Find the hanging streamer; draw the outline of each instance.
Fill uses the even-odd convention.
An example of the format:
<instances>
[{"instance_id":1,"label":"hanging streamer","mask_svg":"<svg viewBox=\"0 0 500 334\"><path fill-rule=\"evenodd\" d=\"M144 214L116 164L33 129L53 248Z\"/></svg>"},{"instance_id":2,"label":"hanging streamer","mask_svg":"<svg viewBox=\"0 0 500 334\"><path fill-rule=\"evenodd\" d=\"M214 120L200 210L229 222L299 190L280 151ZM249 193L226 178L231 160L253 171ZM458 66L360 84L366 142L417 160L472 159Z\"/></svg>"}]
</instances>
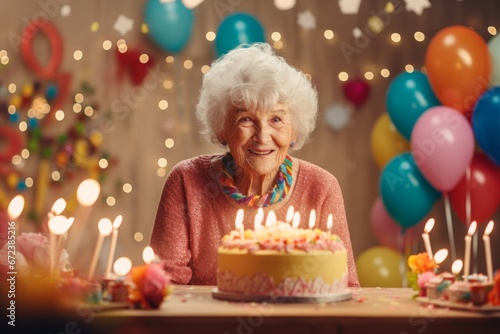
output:
<instances>
[{"instance_id":1,"label":"hanging streamer","mask_svg":"<svg viewBox=\"0 0 500 334\"><path fill-rule=\"evenodd\" d=\"M443 193L445 208L446 219L448 232L450 248L451 257L452 263L456 260L456 251L454 234L453 225L452 219L450 202L449 198L449 194L447 192Z\"/></svg>"}]
</instances>

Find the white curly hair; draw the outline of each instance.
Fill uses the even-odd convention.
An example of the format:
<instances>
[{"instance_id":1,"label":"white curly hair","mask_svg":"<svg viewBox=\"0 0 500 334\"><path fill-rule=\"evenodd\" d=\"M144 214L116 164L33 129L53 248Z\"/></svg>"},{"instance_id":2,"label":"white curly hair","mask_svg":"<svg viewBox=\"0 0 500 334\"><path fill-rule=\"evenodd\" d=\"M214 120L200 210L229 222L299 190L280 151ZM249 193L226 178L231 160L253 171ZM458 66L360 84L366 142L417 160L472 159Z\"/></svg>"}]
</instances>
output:
<instances>
[{"instance_id":1,"label":"white curly hair","mask_svg":"<svg viewBox=\"0 0 500 334\"><path fill-rule=\"evenodd\" d=\"M306 143L311 133L314 129L317 115L317 92L304 73L287 64L283 57L276 55L268 43L256 43L249 45L244 45L232 50L212 63L210 70L204 76L195 115L203 127L202 132L213 143L224 145L219 141L218 137L223 131L227 114L236 108L245 108L249 110L270 110L278 103L286 104L290 110L293 129L296 136L292 150L298 150Z\"/></svg>"}]
</instances>

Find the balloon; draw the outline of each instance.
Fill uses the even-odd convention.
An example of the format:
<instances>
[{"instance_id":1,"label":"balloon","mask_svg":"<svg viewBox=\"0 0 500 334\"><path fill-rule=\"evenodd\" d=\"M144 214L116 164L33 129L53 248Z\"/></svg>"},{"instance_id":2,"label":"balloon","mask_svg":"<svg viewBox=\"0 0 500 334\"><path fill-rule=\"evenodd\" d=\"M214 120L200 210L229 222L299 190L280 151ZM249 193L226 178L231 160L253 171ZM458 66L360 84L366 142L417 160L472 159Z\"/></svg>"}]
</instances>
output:
<instances>
[{"instance_id":1,"label":"balloon","mask_svg":"<svg viewBox=\"0 0 500 334\"><path fill-rule=\"evenodd\" d=\"M430 82L434 92L442 104L449 106L463 113L471 112L476 101L489 86L491 70L491 58L487 45L481 36L469 27L455 25L440 30L431 40L426 51L425 64Z\"/></svg>"},{"instance_id":2,"label":"balloon","mask_svg":"<svg viewBox=\"0 0 500 334\"><path fill-rule=\"evenodd\" d=\"M145 13L144 11L145 21L148 26L148 34L153 41L161 48L167 52L176 53L180 52L188 42L191 36L193 28L194 16L192 10L185 7L181 0L176 0L167 2L160 0L148 0L145 6Z\"/></svg>"},{"instance_id":3,"label":"balloon","mask_svg":"<svg viewBox=\"0 0 500 334\"><path fill-rule=\"evenodd\" d=\"M450 200L450 204L453 210L464 224L467 224L466 215L466 192L469 191L471 221L475 221L479 224L487 222L500 206L500 167L496 166L482 153L476 152L472 160L470 167L470 183L467 188L466 175L464 175L456 187L450 191L449 196Z\"/></svg>"},{"instance_id":4,"label":"balloon","mask_svg":"<svg viewBox=\"0 0 500 334\"><path fill-rule=\"evenodd\" d=\"M343 86L344 95L348 101L352 103L355 107L359 107L365 103L369 96L370 91L370 87L366 81L361 79L355 79L347 81Z\"/></svg>"},{"instance_id":5,"label":"balloon","mask_svg":"<svg viewBox=\"0 0 500 334\"><path fill-rule=\"evenodd\" d=\"M393 219L404 229L414 225L421 221L431 209L435 201L440 197L440 193L435 190L421 174L416 165L411 153L404 153L397 156L386 165L381 174L379 182L380 193L385 207Z\"/></svg>"},{"instance_id":6,"label":"balloon","mask_svg":"<svg viewBox=\"0 0 500 334\"><path fill-rule=\"evenodd\" d=\"M472 122L475 136L479 145L492 160L500 167L500 87L494 87L483 94L476 104L472 117Z\"/></svg>"},{"instance_id":7,"label":"balloon","mask_svg":"<svg viewBox=\"0 0 500 334\"><path fill-rule=\"evenodd\" d=\"M265 42L265 35L264 30L260 22L254 17L245 13L233 13L225 18L220 24L217 31L215 42L215 48L218 57L226 53L242 44L250 44L258 42Z\"/></svg>"},{"instance_id":8,"label":"balloon","mask_svg":"<svg viewBox=\"0 0 500 334\"><path fill-rule=\"evenodd\" d=\"M435 106L426 111L416 122L411 137L411 146L414 159L419 169L428 181L437 189L444 192L451 190L459 181L464 174L466 169L469 165L474 152L474 137L471 126L465 116L452 108L445 106Z\"/></svg>"},{"instance_id":9,"label":"balloon","mask_svg":"<svg viewBox=\"0 0 500 334\"><path fill-rule=\"evenodd\" d=\"M406 139L410 139L411 134L414 124L423 112L429 108L440 104L433 92L430 86L427 76L424 73L417 71L410 73L404 72L395 77L390 84L387 92L386 101L388 113L393 123L397 129Z\"/></svg>"},{"instance_id":10,"label":"balloon","mask_svg":"<svg viewBox=\"0 0 500 334\"><path fill-rule=\"evenodd\" d=\"M386 209L381 198L377 197L371 209L371 224L372 230L376 238L381 245L402 252L405 250L405 246L409 245L418 240L422 233L424 228L423 221L414 226L407 228L404 235L401 226L396 223L389 214ZM397 239L401 238L401 240Z\"/></svg>"},{"instance_id":11,"label":"balloon","mask_svg":"<svg viewBox=\"0 0 500 334\"><path fill-rule=\"evenodd\" d=\"M489 40L488 45L489 52L492 60L492 71L491 86L500 86L500 35L495 35Z\"/></svg>"},{"instance_id":12,"label":"balloon","mask_svg":"<svg viewBox=\"0 0 500 334\"><path fill-rule=\"evenodd\" d=\"M339 131L343 129L349 124L351 117L351 111L346 105L339 103L334 103L327 108L324 113L325 122L331 129Z\"/></svg>"},{"instance_id":13,"label":"balloon","mask_svg":"<svg viewBox=\"0 0 500 334\"><path fill-rule=\"evenodd\" d=\"M408 141L396 130L387 113L384 113L379 116L374 125L371 132L371 146L372 154L379 168L383 168L393 157L402 153L410 151L410 146Z\"/></svg>"},{"instance_id":14,"label":"balloon","mask_svg":"<svg viewBox=\"0 0 500 334\"><path fill-rule=\"evenodd\" d=\"M402 287L402 276L400 272L400 264L402 260L402 255L398 252L389 248L381 246L375 246L364 251L357 257L356 264L358 275L361 287Z\"/></svg>"}]
</instances>

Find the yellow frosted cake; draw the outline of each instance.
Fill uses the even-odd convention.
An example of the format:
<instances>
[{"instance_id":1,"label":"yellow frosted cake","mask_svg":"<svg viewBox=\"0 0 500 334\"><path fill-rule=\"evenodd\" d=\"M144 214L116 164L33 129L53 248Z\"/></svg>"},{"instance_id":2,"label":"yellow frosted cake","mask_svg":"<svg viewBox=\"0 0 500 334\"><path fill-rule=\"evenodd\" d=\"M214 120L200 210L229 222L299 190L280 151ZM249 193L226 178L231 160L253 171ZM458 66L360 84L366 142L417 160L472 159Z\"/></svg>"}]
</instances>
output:
<instances>
[{"instance_id":1,"label":"yellow frosted cake","mask_svg":"<svg viewBox=\"0 0 500 334\"><path fill-rule=\"evenodd\" d=\"M347 291L347 252L340 238L336 235L316 229L296 229L285 223L279 222L275 226L261 228L257 231L246 230L243 238L241 232L233 231L224 237L218 251L218 264L217 287L220 292L257 296L280 297L312 297L333 295Z\"/></svg>"}]
</instances>

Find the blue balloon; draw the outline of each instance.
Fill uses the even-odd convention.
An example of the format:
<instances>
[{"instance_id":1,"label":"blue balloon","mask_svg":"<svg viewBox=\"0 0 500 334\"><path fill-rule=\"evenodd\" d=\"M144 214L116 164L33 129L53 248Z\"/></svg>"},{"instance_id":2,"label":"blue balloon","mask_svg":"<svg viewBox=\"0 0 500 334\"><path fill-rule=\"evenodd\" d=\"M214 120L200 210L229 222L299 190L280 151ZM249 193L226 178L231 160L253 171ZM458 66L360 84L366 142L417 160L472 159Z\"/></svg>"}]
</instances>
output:
<instances>
[{"instance_id":1,"label":"blue balloon","mask_svg":"<svg viewBox=\"0 0 500 334\"><path fill-rule=\"evenodd\" d=\"M411 134L413 127L420 115L432 106L441 105L432 90L427 77L424 73L417 71L410 73L404 72L395 77L390 84L388 89L386 98L387 110L390 117L397 130L408 140L411 138Z\"/></svg>"},{"instance_id":2,"label":"blue balloon","mask_svg":"<svg viewBox=\"0 0 500 334\"><path fill-rule=\"evenodd\" d=\"M473 110L472 121L474 135L479 145L482 149L493 161L496 165L500 166L500 87L493 87L484 93L477 102Z\"/></svg>"},{"instance_id":3,"label":"blue balloon","mask_svg":"<svg viewBox=\"0 0 500 334\"><path fill-rule=\"evenodd\" d=\"M254 17L245 13L235 13L226 17L221 23L218 28L215 41L215 45L217 56L218 57L226 53L242 44L250 44L260 42L265 42L265 32L260 22Z\"/></svg>"},{"instance_id":4,"label":"blue balloon","mask_svg":"<svg viewBox=\"0 0 500 334\"><path fill-rule=\"evenodd\" d=\"M403 230L420 222L432 208L437 199L440 197L440 192L433 188L418 169L411 153L404 153L397 156L387 163L382 172L379 181L380 194L385 207L392 218L401 226Z\"/></svg>"},{"instance_id":5,"label":"blue balloon","mask_svg":"<svg viewBox=\"0 0 500 334\"><path fill-rule=\"evenodd\" d=\"M193 12L189 9L185 7L181 0L177 0L170 2L164 2L160 0L148 0L145 6L145 13L144 11L145 21L148 26L148 33L150 37L159 47L168 52L177 53L182 50L189 40L192 33L194 18Z\"/></svg>"}]
</instances>

